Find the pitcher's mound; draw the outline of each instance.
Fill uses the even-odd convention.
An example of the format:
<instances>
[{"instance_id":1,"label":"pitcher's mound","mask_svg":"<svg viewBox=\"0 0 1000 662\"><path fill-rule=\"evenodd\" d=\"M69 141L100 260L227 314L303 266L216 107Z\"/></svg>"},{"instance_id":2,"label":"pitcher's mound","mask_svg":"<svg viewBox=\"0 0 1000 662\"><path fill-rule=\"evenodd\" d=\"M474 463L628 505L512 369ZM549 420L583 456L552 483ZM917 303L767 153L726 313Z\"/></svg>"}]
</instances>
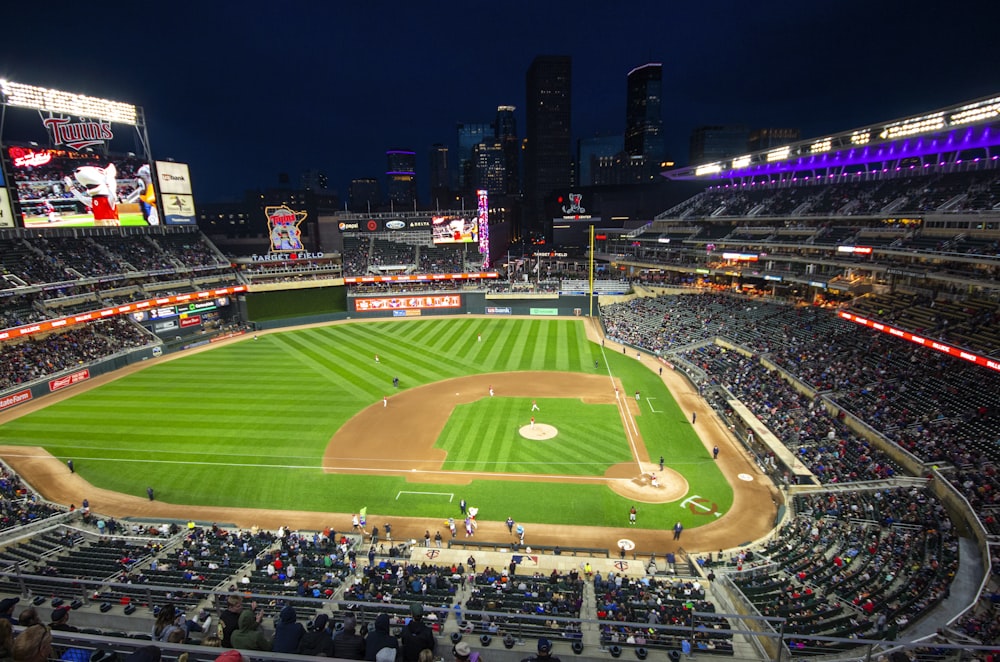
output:
<instances>
[{"instance_id":1,"label":"pitcher's mound","mask_svg":"<svg viewBox=\"0 0 1000 662\"><path fill-rule=\"evenodd\" d=\"M553 438L558 435L558 430L553 426L545 424L536 424L523 426L518 430L522 437L532 440L545 440Z\"/></svg>"}]
</instances>

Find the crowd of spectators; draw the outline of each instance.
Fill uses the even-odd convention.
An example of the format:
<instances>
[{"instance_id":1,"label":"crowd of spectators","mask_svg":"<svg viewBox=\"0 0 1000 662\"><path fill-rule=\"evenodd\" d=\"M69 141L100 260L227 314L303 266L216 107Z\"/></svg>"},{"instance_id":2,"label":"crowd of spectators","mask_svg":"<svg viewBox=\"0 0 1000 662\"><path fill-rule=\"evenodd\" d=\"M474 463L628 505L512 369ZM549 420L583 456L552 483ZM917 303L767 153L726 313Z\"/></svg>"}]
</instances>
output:
<instances>
[{"instance_id":1,"label":"crowd of spectators","mask_svg":"<svg viewBox=\"0 0 1000 662\"><path fill-rule=\"evenodd\" d=\"M230 265L197 233L178 233L161 235L119 236L104 235L69 237L40 235L29 240L17 239L0 239L0 272L14 277L3 284L9 287L17 287L19 281L26 286L38 286L99 278L114 277L132 273L161 272L185 273L208 269L228 269Z\"/></svg>"},{"instance_id":2,"label":"crowd of spectators","mask_svg":"<svg viewBox=\"0 0 1000 662\"><path fill-rule=\"evenodd\" d=\"M942 505L926 490L918 488L897 488L866 491L840 492L795 497L796 517L782 527L781 534L758 553L757 566L731 576L736 586L763 615L786 618L785 630L792 634L895 639L898 633L924 615L948 594L950 582L958 566L958 542Z\"/></svg>"},{"instance_id":3,"label":"crowd of spectators","mask_svg":"<svg viewBox=\"0 0 1000 662\"><path fill-rule=\"evenodd\" d=\"M709 385L721 385L738 398L765 426L788 446L821 483L834 483L891 478L900 470L885 453L874 447L865 439L853 433L838 416L832 416L818 398L811 398L799 392L787 381L777 378L756 360L713 344L679 354L711 375ZM716 399L710 395L711 401L725 418L735 423L733 413L723 399Z\"/></svg>"},{"instance_id":4,"label":"crowd of spectators","mask_svg":"<svg viewBox=\"0 0 1000 662\"><path fill-rule=\"evenodd\" d=\"M651 351L660 350L667 359L696 365L710 375L711 385L725 386L755 413L782 442L825 482L848 482L897 475L898 469L872 445L851 433L843 424L842 413L851 413L888 441L898 445L926 462L937 464L939 471L964 495L990 533L1000 533L996 520L1000 505L1000 400L1000 377L990 370L845 322L826 310L710 294L661 297L663 301L620 304L608 312L609 334ZM780 373L760 365L762 357L774 362L832 406L836 416L829 415L819 399L800 394ZM688 335L679 352L663 351L676 319ZM712 345L691 348L691 344L723 338L747 349L753 358ZM723 398L708 398L726 414ZM644 322L651 325L651 331L639 332ZM651 311L651 320L640 314ZM994 558L994 572L1000 572Z\"/></svg>"},{"instance_id":5,"label":"crowd of spectators","mask_svg":"<svg viewBox=\"0 0 1000 662\"><path fill-rule=\"evenodd\" d=\"M706 599L705 589L698 579L665 578L656 576L630 577L611 572L605 579L597 572L594 577L595 606L600 624L600 638L604 645L633 645L645 647L658 647L681 650L686 639L691 651L731 655L733 651L732 635L715 630L729 630L731 626L726 617L706 615L716 613L715 605Z\"/></svg>"},{"instance_id":6,"label":"crowd of spectators","mask_svg":"<svg viewBox=\"0 0 1000 662\"><path fill-rule=\"evenodd\" d=\"M994 192L998 178L995 170L928 174L921 172L911 176L908 169L905 175L861 181L849 175L839 180L803 177L791 182L784 180L756 182L751 186L721 186L713 187L667 211L662 217L696 218L710 216L769 216L780 216L794 213L800 216L851 216L880 213L890 205L910 211L936 211L957 198L963 197L955 209L980 211L992 209L996 202Z\"/></svg>"},{"instance_id":7,"label":"crowd of spectators","mask_svg":"<svg viewBox=\"0 0 1000 662\"><path fill-rule=\"evenodd\" d=\"M38 495L28 488L20 477L5 466L0 466L0 531L27 524L63 512L61 508L56 507L38 498Z\"/></svg>"},{"instance_id":8,"label":"crowd of spectators","mask_svg":"<svg viewBox=\"0 0 1000 662\"><path fill-rule=\"evenodd\" d=\"M54 333L38 338L29 338L19 342L0 345L0 363L6 367L0 374L0 389L9 388L68 370L106 357L129 348L140 347L150 342L151 338L141 328L125 318L109 318L65 331Z\"/></svg>"}]
</instances>

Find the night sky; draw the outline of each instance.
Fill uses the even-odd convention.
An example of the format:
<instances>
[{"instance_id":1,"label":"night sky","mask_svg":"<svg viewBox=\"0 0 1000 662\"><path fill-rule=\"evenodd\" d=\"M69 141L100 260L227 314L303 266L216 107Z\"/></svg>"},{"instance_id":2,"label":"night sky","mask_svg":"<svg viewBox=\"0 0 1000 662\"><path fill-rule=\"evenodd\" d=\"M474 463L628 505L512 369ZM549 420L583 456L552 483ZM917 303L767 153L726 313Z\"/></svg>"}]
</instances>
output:
<instances>
[{"instance_id":1,"label":"night sky","mask_svg":"<svg viewBox=\"0 0 1000 662\"><path fill-rule=\"evenodd\" d=\"M5 7L0 50L0 78L135 103L145 108L154 157L190 163L196 200L238 199L245 189L275 185L279 171L291 174L293 183L306 168L318 168L330 175L330 186L346 198L350 178L383 175L386 149L405 148L417 151L421 201L427 202L428 150L437 141L456 148L456 122L491 122L500 103L516 105L519 136L524 137L525 74L535 55L572 55L574 138L624 131L626 73L648 61L664 63L663 115L668 152L681 164L686 164L690 131L700 124L740 123L754 127L800 127L805 139L1000 92L999 2L856 0L821 2L685 2L654 1L615 2L540 0L529 2L297 2L170 2L151 10L142 2L71 3L20 0Z\"/></svg>"}]
</instances>

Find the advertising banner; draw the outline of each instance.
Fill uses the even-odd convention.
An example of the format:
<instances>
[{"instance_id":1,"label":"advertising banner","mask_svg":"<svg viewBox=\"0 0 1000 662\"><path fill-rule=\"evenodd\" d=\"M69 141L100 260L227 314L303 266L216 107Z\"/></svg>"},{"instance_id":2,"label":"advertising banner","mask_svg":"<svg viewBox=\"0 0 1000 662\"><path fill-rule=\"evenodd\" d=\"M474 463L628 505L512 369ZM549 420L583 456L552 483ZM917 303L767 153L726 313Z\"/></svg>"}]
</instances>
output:
<instances>
[{"instance_id":1,"label":"advertising banner","mask_svg":"<svg viewBox=\"0 0 1000 662\"><path fill-rule=\"evenodd\" d=\"M246 292L246 286L239 285L192 293L165 296L81 313L76 315L0 330L0 341L43 333L61 329L74 325L115 316L128 314L132 315L138 312L146 312L146 319L159 319L160 315L177 314L176 305L189 306L191 302L203 301L214 298L217 305L228 305L228 295Z\"/></svg>"},{"instance_id":2,"label":"advertising banner","mask_svg":"<svg viewBox=\"0 0 1000 662\"><path fill-rule=\"evenodd\" d=\"M2 174L0 174L0 227L15 227L14 217L10 203L10 199L9 194L6 188L3 188L2 179Z\"/></svg>"},{"instance_id":3,"label":"advertising banner","mask_svg":"<svg viewBox=\"0 0 1000 662\"><path fill-rule=\"evenodd\" d=\"M89 369L84 369L49 381L49 389L51 393L61 389L89 379L90 375Z\"/></svg>"},{"instance_id":4,"label":"advertising banner","mask_svg":"<svg viewBox=\"0 0 1000 662\"><path fill-rule=\"evenodd\" d=\"M15 393L0 397L0 411L26 402L32 399L32 394L30 389L24 389Z\"/></svg>"},{"instance_id":5,"label":"advertising banner","mask_svg":"<svg viewBox=\"0 0 1000 662\"><path fill-rule=\"evenodd\" d=\"M472 272L470 273L435 274L420 274L357 276L344 277L345 284L396 282L413 282L459 280L498 279L498 272Z\"/></svg>"},{"instance_id":6,"label":"advertising banner","mask_svg":"<svg viewBox=\"0 0 1000 662\"><path fill-rule=\"evenodd\" d=\"M391 310L461 308L461 295L436 295L434 296L410 296L358 298L354 299L355 310L359 312L384 311Z\"/></svg>"},{"instance_id":7,"label":"advertising banner","mask_svg":"<svg viewBox=\"0 0 1000 662\"><path fill-rule=\"evenodd\" d=\"M162 198L161 204L166 224L171 225L190 225L195 224L197 220L189 170L187 164L165 161L156 161L157 177Z\"/></svg>"}]
</instances>

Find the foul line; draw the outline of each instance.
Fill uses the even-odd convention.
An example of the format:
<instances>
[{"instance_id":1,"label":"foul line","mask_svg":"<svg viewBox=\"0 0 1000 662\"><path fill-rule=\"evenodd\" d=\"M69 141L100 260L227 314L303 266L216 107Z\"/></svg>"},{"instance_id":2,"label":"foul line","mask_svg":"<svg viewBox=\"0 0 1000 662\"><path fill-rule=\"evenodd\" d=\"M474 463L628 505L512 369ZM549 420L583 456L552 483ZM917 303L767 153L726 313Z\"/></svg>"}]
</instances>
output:
<instances>
[{"instance_id":1,"label":"foul line","mask_svg":"<svg viewBox=\"0 0 1000 662\"><path fill-rule=\"evenodd\" d=\"M449 503L453 502L454 493L435 492L419 491L399 491L396 496L396 500L399 500L400 495L404 494L427 495L445 495L449 496Z\"/></svg>"},{"instance_id":2,"label":"foul line","mask_svg":"<svg viewBox=\"0 0 1000 662\"><path fill-rule=\"evenodd\" d=\"M613 480L603 475L581 475L567 474L470 471L439 469L394 469L386 467L334 466L324 465L290 465L262 463L246 463L166 460L134 458L86 457L86 461L99 461L117 463L185 465L192 466L223 466L253 468L309 470L321 470L342 473L358 473L378 475L423 475L468 476L488 478L521 478L533 481L548 479L556 481L589 482L606 483ZM54 459L51 455L13 453L4 457L17 457L47 459ZM703 460L692 464L704 464ZM540 464L553 465L547 462Z\"/></svg>"},{"instance_id":3,"label":"foul line","mask_svg":"<svg viewBox=\"0 0 1000 662\"><path fill-rule=\"evenodd\" d=\"M601 351L612 388L615 389L616 397L616 402L621 416L625 423L625 429L633 458L637 466L641 469L641 460L638 452L636 439L639 433L633 417L627 407L627 403L617 389L614 382L614 378L607 360L605 348L603 346Z\"/></svg>"}]
</instances>

